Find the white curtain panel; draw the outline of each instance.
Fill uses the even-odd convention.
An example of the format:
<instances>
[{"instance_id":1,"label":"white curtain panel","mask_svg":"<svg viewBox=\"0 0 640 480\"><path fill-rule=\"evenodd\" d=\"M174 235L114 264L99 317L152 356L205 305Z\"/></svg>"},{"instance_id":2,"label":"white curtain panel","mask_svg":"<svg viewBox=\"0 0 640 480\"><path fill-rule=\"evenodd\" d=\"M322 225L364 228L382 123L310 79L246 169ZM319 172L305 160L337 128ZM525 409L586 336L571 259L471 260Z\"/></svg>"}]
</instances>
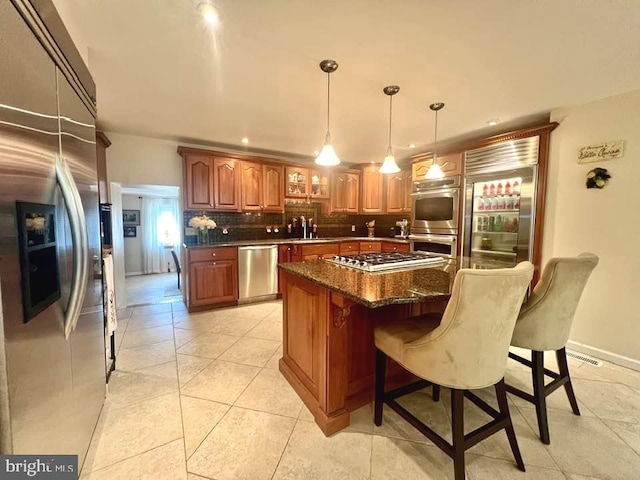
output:
<instances>
[{"instance_id":1,"label":"white curtain panel","mask_svg":"<svg viewBox=\"0 0 640 480\"><path fill-rule=\"evenodd\" d=\"M143 259L142 264L144 274L166 272L168 250L172 248L178 253L180 237L179 233L180 213L177 199L169 198L143 198L141 209L141 223Z\"/></svg>"}]
</instances>

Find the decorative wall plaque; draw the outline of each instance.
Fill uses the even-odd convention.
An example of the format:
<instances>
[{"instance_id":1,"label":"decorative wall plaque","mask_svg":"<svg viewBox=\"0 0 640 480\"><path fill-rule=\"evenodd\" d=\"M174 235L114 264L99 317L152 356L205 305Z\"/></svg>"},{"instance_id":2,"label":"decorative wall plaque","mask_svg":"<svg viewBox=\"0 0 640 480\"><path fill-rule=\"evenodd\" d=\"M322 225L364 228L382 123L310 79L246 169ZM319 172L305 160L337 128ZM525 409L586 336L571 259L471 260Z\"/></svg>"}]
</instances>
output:
<instances>
[{"instance_id":1,"label":"decorative wall plaque","mask_svg":"<svg viewBox=\"0 0 640 480\"><path fill-rule=\"evenodd\" d=\"M616 140L618 141L603 142L591 145L583 146L578 149L578 163L580 164L600 161L623 157L624 151L624 140Z\"/></svg>"}]
</instances>

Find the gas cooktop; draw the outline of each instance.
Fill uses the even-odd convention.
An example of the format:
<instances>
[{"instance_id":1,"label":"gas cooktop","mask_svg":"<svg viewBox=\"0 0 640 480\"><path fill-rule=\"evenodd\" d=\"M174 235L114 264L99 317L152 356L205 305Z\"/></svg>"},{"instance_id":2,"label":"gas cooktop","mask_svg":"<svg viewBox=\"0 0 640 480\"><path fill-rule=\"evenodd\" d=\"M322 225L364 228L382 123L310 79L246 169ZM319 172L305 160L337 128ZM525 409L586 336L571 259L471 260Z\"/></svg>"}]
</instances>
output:
<instances>
[{"instance_id":1,"label":"gas cooktop","mask_svg":"<svg viewBox=\"0 0 640 480\"><path fill-rule=\"evenodd\" d=\"M329 262L364 271L371 272L376 272L409 268L422 267L439 264L445 262L444 257L437 257L421 252L412 252L408 253L402 252L386 252L347 256L335 256L331 259L327 259Z\"/></svg>"}]
</instances>

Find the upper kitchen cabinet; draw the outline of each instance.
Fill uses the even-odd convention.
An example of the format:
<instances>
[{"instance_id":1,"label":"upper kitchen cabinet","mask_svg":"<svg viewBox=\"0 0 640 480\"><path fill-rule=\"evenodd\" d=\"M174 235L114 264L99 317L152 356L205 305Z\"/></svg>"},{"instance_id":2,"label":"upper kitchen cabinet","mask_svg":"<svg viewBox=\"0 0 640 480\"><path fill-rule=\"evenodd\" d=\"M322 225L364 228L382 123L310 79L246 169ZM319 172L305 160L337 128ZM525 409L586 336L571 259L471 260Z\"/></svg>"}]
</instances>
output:
<instances>
[{"instance_id":1,"label":"upper kitchen cabinet","mask_svg":"<svg viewBox=\"0 0 640 480\"><path fill-rule=\"evenodd\" d=\"M411 211L412 203L410 194L412 187L412 177L409 171L402 171L387 176L386 207L386 213L407 213Z\"/></svg>"},{"instance_id":2,"label":"upper kitchen cabinet","mask_svg":"<svg viewBox=\"0 0 640 480\"><path fill-rule=\"evenodd\" d=\"M240 208L240 161L230 158L220 158L216 157L214 160L214 206L216 210L223 211L238 211Z\"/></svg>"},{"instance_id":3,"label":"upper kitchen cabinet","mask_svg":"<svg viewBox=\"0 0 640 480\"><path fill-rule=\"evenodd\" d=\"M350 171L343 171L341 172L334 172L332 176L331 191L331 212L340 213L359 213L358 204L360 176L359 173Z\"/></svg>"},{"instance_id":4,"label":"upper kitchen cabinet","mask_svg":"<svg viewBox=\"0 0 640 480\"><path fill-rule=\"evenodd\" d=\"M378 213L384 213L384 174L380 173L378 165L367 165L362 168L362 196L361 213L365 214Z\"/></svg>"},{"instance_id":5,"label":"upper kitchen cabinet","mask_svg":"<svg viewBox=\"0 0 640 480\"><path fill-rule=\"evenodd\" d=\"M285 173L286 189L285 196L295 198L306 198L309 194L308 183L309 185L309 169L295 166L287 166L285 169Z\"/></svg>"},{"instance_id":6,"label":"upper kitchen cabinet","mask_svg":"<svg viewBox=\"0 0 640 480\"><path fill-rule=\"evenodd\" d=\"M445 176L453 176L462 174L463 157L462 153L456 153L454 154L444 155L438 157L438 162ZM415 161L412 165L412 176L415 181L419 181L424 178L428 170L432 163L432 158Z\"/></svg>"},{"instance_id":7,"label":"upper kitchen cabinet","mask_svg":"<svg viewBox=\"0 0 640 480\"><path fill-rule=\"evenodd\" d=\"M284 212L284 192L283 169L282 165L269 164L265 164L243 161L241 164L241 210L246 211Z\"/></svg>"},{"instance_id":8,"label":"upper kitchen cabinet","mask_svg":"<svg viewBox=\"0 0 640 480\"><path fill-rule=\"evenodd\" d=\"M319 199L329 199L329 172L322 169L312 168L312 169L296 166L287 166L285 169L285 196L292 198Z\"/></svg>"},{"instance_id":9,"label":"upper kitchen cabinet","mask_svg":"<svg viewBox=\"0 0 640 480\"><path fill-rule=\"evenodd\" d=\"M185 201L185 208L195 210L210 210L214 208L214 156L201 153L190 152L179 149L179 153L184 157Z\"/></svg>"}]
</instances>

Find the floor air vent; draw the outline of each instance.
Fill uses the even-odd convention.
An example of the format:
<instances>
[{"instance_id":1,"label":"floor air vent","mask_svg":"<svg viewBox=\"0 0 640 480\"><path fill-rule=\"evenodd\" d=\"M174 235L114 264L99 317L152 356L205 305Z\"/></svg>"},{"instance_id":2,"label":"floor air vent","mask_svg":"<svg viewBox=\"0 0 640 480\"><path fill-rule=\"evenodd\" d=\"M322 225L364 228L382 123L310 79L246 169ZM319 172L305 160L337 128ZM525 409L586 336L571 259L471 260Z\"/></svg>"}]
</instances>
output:
<instances>
[{"instance_id":1,"label":"floor air vent","mask_svg":"<svg viewBox=\"0 0 640 480\"><path fill-rule=\"evenodd\" d=\"M578 360L592 365L597 367L601 367L605 364L600 360L595 359L582 354L570 351L566 351L567 356Z\"/></svg>"}]
</instances>

